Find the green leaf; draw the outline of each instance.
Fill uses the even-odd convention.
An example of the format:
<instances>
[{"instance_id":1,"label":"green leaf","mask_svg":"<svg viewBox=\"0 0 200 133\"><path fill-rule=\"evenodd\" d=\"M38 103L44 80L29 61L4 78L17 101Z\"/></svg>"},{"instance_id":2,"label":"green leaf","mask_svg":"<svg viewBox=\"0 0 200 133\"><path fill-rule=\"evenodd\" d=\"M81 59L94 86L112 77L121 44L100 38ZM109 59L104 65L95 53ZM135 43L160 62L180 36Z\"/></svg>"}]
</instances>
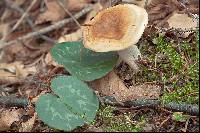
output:
<instances>
[{"instance_id":1,"label":"green leaf","mask_svg":"<svg viewBox=\"0 0 200 133\"><path fill-rule=\"evenodd\" d=\"M68 131L72 130L78 126L80 126L84 124L84 123L83 119L71 112L61 99L57 98L57 97L50 94L46 94L41 96L36 104L36 111L40 119L47 124L52 127L62 130L68 130Z\"/></svg>"},{"instance_id":2,"label":"green leaf","mask_svg":"<svg viewBox=\"0 0 200 133\"><path fill-rule=\"evenodd\" d=\"M51 54L54 59L60 64L64 65L64 66L70 73L78 78L78 79L86 81L91 81L100 78L104 76L113 69L113 68L117 62L118 58L118 56L116 52L97 53L83 47L83 44L80 42L66 42L55 45L51 50Z\"/></svg>"},{"instance_id":3,"label":"green leaf","mask_svg":"<svg viewBox=\"0 0 200 133\"><path fill-rule=\"evenodd\" d=\"M172 116L172 119L179 122L185 122L187 119L186 115L185 117L181 112L174 112Z\"/></svg>"},{"instance_id":4,"label":"green leaf","mask_svg":"<svg viewBox=\"0 0 200 133\"><path fill-rule=\"evenodd\" d=\"M36 110L38 115L41 120L50 126L55 128L58 129L63 130L70 131L77 127L82 125L85 123L91 123L94 119L97 111L99 107L99 104L98 99L93 91L84 83L75 77L71 76L60 76L54 79L53 78L51 85L52 89L57 96L55 96L51 94L46 94L41 96L36 104Z\"/></svg>"},{"instance_id":5,"label":"green leaf","mask_svg":"<svg viewBox=\"0 0 200 133\"><path fill-rule=\"evenodd\" d=\"M96 111L98 110L99 104L98 99L93 91L84 83L75 77L73 76L59 76L52 81L51 86L52 90L69 106L73 109L73 111L79 114L81 114L81 116L85 116L86 120L91 122L95 117Z\"/></svg>"}]
</instances>

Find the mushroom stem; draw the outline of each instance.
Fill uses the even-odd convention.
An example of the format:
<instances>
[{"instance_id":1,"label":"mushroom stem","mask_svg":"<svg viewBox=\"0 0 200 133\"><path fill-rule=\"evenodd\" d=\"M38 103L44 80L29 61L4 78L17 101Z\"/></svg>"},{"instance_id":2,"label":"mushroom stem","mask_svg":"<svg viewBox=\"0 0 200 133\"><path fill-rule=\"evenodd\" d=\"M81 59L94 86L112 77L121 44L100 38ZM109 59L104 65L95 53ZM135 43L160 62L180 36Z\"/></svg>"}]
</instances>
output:
<instances>
[{"instance_id":1,"label":"mushroom stem","mask_svg":"<svg viewBox=\"0 0 200 133\"><path fill-rule=\"evenodd\" d=\"M128 48L124 50L118 51L119 57L119 61L123 61L125 62L133 69L134 73L135 73L139 72L139 68L135 61L139 59L137 58L142 55L141 54L139 50L136 45L133 45Z\"/></svg>"}]
</instances>

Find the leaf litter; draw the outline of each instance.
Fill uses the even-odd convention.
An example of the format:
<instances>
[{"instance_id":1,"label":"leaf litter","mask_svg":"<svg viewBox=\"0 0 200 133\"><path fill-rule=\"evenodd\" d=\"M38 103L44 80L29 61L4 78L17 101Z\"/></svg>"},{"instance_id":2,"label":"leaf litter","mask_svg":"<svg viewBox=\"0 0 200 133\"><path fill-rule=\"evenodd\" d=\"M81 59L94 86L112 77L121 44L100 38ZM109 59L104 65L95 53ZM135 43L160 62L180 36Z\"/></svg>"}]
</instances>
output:
<instances>
[{"instance_id":1,"label":"leaf litter","mask_svg":"<svg viewBox=\"0 0 200 133\"><path fill-rule=\"evenodd\" d=\"M146 84L130 86L129 88L125 86L122 80L116 75L114 71L111 71L108 75L91 83L91 88L95 89L97 91L105 96L111 96L115 97L116 100L120 102L128 101L138 99L158 99L161 93L161 87L154 85L150 85Z\"/></svg>"},{"instance_id":2,"label":"leaf litter","mask_svg":"<svg viewBox=\"0 0 200 133\"><path fill-rule=\"evenodd\" d=\"M19 121L21 116L22 116L23 110L24 109L9 109L1 111L0 118L0 131L5 131L9 130L12 123L16 121Z\"/></svg>"},{"instance_id":3,"label":"leaf litter","mask_svg":"<svg viewBox=\"0 0 200 133\"><path fill-rule=\"evenodd\" d=\"M56 67L62 67L52 60L51 56L48 52L52 45L51 45L40 38L33 38L24 44L22 42L3 48L0 58L0 85L6 85L12 83L14 85L10 87L16 87L15 83L20 79L26 79L34 75L34 78L29 80L32 82L37 83L37 85L26 84L19 86L25 88L19 89L23 92L16 91L17 96L26 95L31 100L38 97L37 96L42 92L49 89L48 84L42 84L46 87L42 86L41 81L49 83L51 79L49 73ZM131 71L126 66L126 64L122 64L119 68L117 68L104 77L93 82L89 83L94 90L98 90L102 96L114 96L119 101L123 101L137 99L158 99L162 93L162 86L155 83L141 82L138 83ZM156 28L179 28L183 30L186 28L195 28L197 25L197 20L192 18L190 13L197 14L199 10L198 1L192 0L188 0L188 3L185 3L185 7L181 4L179 0L149 0L147 4L144 0L121 0L124 2L135 4L144 7L146 6L149 16L150 25L154 24ZM32 18L35 29L39 29L52 23L52 24L65 18L69 18L70 17L59 4L58 0L45 0L35 4L34 8L29 11L28 18ZM171 116L168 120L169 113L161 110L155 111L147 109L141 110L138 114L136 109L131 113L136 114L131 121L138 121L138 117L145 116L147 121L151 121L154 126L146 124L143 129L146 131L169 131L171 130L180 131L181 127L185 127L184 123L174 122ZM32 31L24 19L22 23L16 31L10 33L9 30L21 16L19 12L15 12L0 5L4 11L1 17L0 27L2 27L0 33L0 46L2 41L9 41ZM78 20L80 24L84 24L102 9L111 6L110 2L101 0L100 3L92 4L93 0L76 0L78 1L71 0L65 1L59 0L70 13L74 14L80 11L89 4L93 5L93 10L84 17ZM76 41L81 40L81 29L73 22L61 28L48 33L46 35L60 42L65 41ZM23 109L8 109L1 107L0 122L4 122L0 128L3 131L7 131L11 130L13 122L20 121L20 117L23 116L22 111L27 111ZM42 124L38 119L33 109L30 117L27 121L20 124L18 131L54 131ZM189 123L185 131L196 131L200 130L196 127L199 121L194 118L189 120ZM30 2L22 0L16 0L13 4L18 6L25 10L30 4ZM64 70L65 71L56 70L54 74L70 74ZM184 38L188 38L192 35L188 32L184 32ZM156 124L163 123L165 124L158 128ZM122 111L119 107L116 111ZM11 22L11 18L16 21ZM87 126L83 130L87 131ZM89 131L91 127L88 127Z\"/></svg>"}]
</instances>

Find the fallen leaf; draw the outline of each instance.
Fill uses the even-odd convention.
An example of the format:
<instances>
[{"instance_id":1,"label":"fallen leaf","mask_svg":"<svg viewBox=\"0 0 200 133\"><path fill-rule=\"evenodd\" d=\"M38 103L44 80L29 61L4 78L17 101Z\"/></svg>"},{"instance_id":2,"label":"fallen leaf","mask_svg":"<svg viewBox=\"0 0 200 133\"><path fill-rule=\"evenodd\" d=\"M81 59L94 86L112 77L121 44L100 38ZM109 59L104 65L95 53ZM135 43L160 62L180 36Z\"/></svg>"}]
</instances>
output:
<instances>
[{"instance_id":1,"label":"fallen leaf","mask_svg":"<svg viewBox=\"0 0 200 133\"><path fill-rule=\"evenodd\" d=\"M0 131L7 131L9 130L12 123L16 121L19 121L22 115L23 109L7 109L9 110L4 110L4 111L0 113Z\"/></svg>"},{"instance_id":2,"label":"fallen leaf","mask_svg":"<svg viewBox=\"0 0 200 133\"><path fill-rule=\"evenodd\" d=\"M159 97L161 93L161 87L156 85L149 84L145 84L144 82L144 84L133 86L132 86L128 89L131 91L132 95L128 97L129 100L134 99L155 99L159 98Z\"/></svg>"},{"instance_id":3,"label":"fallen leaf","mask_svg":"<svg viewBox=\"0 0 200 133\"><path fill-rule=\"evenodd\" d=\"M61 66L62 68L62 65L60 65L56 62L55 62L50 53L49 51L46 55L44 60L46 64L50 66L50 65L57 66Z\"/></svg>"},{"instance_id":4,"label":"fallen leaf","mask_svg":"<svg viewBox=\"0 0 200 133\"><path fill-rule=\"evenodd\" d=\"M82 32L80 28L78 31L77 29L77 31L70 34L65 35L60 37L58 40L59 43L64 42L66 42L79 41L77 40L81 39L82 35Z\"/></svg>"},{"instance_id":5,"label":"fallen leaf","mask_svg":"<svg viewBox=\"0 0 200 133\"><path fill-rule=\"evenodd\" d=\"M152 0L146 0L148 1L144 0L122 0L123 3L135 4L136 5L144 8L145 7L145 3L147 7L149 4L150 4ZM147 3L146 4L146 2L147 2Z\"/></svg>"},{"instance_id":6,"label":"fallen leaf","mask_svg":"<svg viewBox=\"0 0 200 133\"><path fill-rule=\"evenodd\" d=\"M111 71L109 74L102 78L94 81L88 84L93 88L93 89L106 96L111 96L115 97L116 100L120 102L137 99L155 99L159 97L161 88L159 86L151 85L141 85L133 86L129 88L126 87L122 81L114 72L115 71Z\"/></svg>"},{"instance_id":7,"label":"fallen leaf","mask_svg":"<svg viewBox=\"0 0 200 133\"><path fill-rule=\"evenodd\" d=\"M77 12L83 9L87 4L91 2L91 0L68 0L67 7L68 10L73 13L73 12Z\"/></svg>"},{"instance_id":8,"label":"fallen leaf","mask_svg":"<svg viewBox=\"0 0 200 133\"><path fill-rule=\"evenodd\" d=\"M198 25L198 20L194 20L191 18L186 14L179 14L175 12L167 21L169 25L170 28L179 28L183 30L192 28L196 28ZM186 38L189 34L189 32L186 32L184 34Z\"/></svg>"},{"instance_id":9,"label":"fallen leaf","mask_svg":"<svg viewBox=\"0 0 200 133\"><path fill-rule=\"evenodd\" d=\"M169 5L173 6L173 4L177 6L179 5L178 1L176 0L151 0L149 1L148 2L148 8L156 7L156 6L160 4Z\"/></svg>"},{"instance_id":10,"label":"fallen leaf","mask_svg":"<svg viewBox=\"0 0 200 133\"><path fill-rule=\"evenodd\" d=\"M67 16L69 16L69 14L67 14L63 8L59 3L59 1L62 5L63 3L64 8L65 8L71 13L77 12L83 9L91 0L70 0L66 1L66 0L65 1L61 0L45 0L45 3L47 7L47 9L44 13L40 14L36 20L35 24L39 24L47 22L55 22L60 20Z\"/></svg>"},{"instance_id":11,"label":"fallen leaf","mask_svg":"<svg viewBox=\"0 0 200 133\"><path fill-rule=\"evenodd\" d=\"M176 0L152 0L147 7L148 16L149 20L149 24L154 25L157 27L167 27L167 22L166 22L168 18L172 15L173 12L180 9L180 3Z\"/></svg>"},{"instance_id":12,"label":"fallen leaf","mask_svg":"<svg viewBox=\"0 0 200 133\"><path fill-rule=\"evenodd\" d=\"M34 23L39 24L50 21L57 21L64 18L65 17L65 13L64 9L60 6L57 0L45 0L45 4L47 8L47 9L44 13L40 14L36 20L36 22Z\"/></svg>"},{"instance_id":13,"label":"fallen leaf","mask_svg":"<svg viewBox=\"0 0 200 133\"><path fill-rule=\"evenodd\" d=\"M128 99L125 99L131 95L132 94L130 94L128 89L123 83L119 77L113 72L115 71L112 71L104 77L100 79L94 80L96 81L91 82L91 88L92 88L102 94L108 96L113 96L115 97L117 101L123 101Z\"/></svg>"},{"instance_id":14,"label":"fallen leaf","mask_svg":"<svg viewBox=\"0 0 200 133\"><path fill-rule=\"evenodd\" d=\"M12 62L17 58L15 57L19 57L22 58L26 56L27 52L27 50L25 50L24 46L20 44L17 44L13 45L9 45L3 48L4 49L2 53L3 53L2 56L1 62L8 62L6 63L10 62Z\"/></svg>"},{"instance_id":15,"label":"fallen leaf","mask_svg":"<svg viewBox=\"0 0 200 133\"><path fill-rule=\"evenodd\" d=\"M13 63L1 63L0 66L0 83L13 83L19 81L19 80L24 78L30 74L32 74L36 73L37 70L36 69L34 66L30 67L27 67L27 68L21 63L23 62L15 62Z\"/></svg>"}]
</instances>

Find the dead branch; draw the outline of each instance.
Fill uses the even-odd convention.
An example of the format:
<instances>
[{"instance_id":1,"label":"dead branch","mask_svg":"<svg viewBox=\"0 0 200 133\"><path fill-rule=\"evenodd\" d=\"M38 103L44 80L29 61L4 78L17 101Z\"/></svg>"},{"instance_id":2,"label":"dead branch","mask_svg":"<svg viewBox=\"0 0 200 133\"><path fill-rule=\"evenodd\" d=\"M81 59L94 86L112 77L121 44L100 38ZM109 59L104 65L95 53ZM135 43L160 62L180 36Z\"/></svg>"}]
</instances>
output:
<instances>
[{"instance_id":1,"label":"dead branch","mask_svg":"<svg viewBox=\"0 0 200 133\"><path fill-rule=\"evenodd\" d=\"M113 105L126 107L143 108L141 107L155 108L153 109L158 108L164 108L168 110L183 112L191 115L199 115L199 107L196 105L181 103L172 102L168 103L163 103L159 100L145 99L134 100L130 101L122 102L117 102L114 97L107 96L103 98L104 102L106 103L104 104Z\"/></svg>"},{"instance_id":2,"label":"dead branch","mask_svg":"<svg viewBox=\"0 0 200 133\"><path fill-rule=\"evenodd\" d=\"M27 107L28 105L28 100L25 98L19 98L11 96L0 96L0 105L2 105L6 107Z\"/></svg>"},{"instance_id":3,"label":"dead branch","mask_svg":"<svg viewBox=\"0 0 200 133\"><path fill-rule=\"evenodd\" d=\"M6 0L6 6L8 6L8 8L18 11L22 16L25 12L22 8L17 5L13 4L12 3L10 0ZM25 17L26 20L29 25L33 31L37 31L35 29L32 21L29 17L28 12L27 15ZM42 37L41 38L47 41L48 42L52 43L56 43L56 41L44 35L40 34L38 35Z\"/></svg>"},{"instance_id":4,"label":"dead branch","mask_svg":"<svg viewBox=\"0 0 200 133\"><path fill-rule=\"evenodd\" d=\"M62 4L59 0L58 3L63 9L73 20L77 25L80 29L81 27L80 23L74 18L74 17L68 9L64 7L63 2Z\"/></svg>"},{"instance_id":5,"label":"dead branch","mask_svg":"<svg viewBox=\"0 0 200 133\"><path fill-rule=\"evenodd\" d=\"M190 115L199 115L199 107L196 105L181 103L172 102L168 103L163 103L159 100L147 99L142 99L129 101L123 102L118 102L114 97L110 96L106 96L104 97L100 97L102 102L108 105L117 106L127 107L130 108L130 107L137 108L142 108L146 107L155 109L158 108L166 108L164 109L175 111L182 112L186 113ZM28 99L26 98L18 98L10 96L0 96L0 105L2 105L12 107L26 107L28 104Z\"/></svg>"},{"instance_id":6,"label":"dead branch","mask_svg":"<svg viewBox=\"0 0 200 133\"><path fill-rule=\"evenodd\" d=\"M180 103L180 104L175 102L171 102L167 104L162 105L167 109L170 109L171 110L183 112L188 113L194 115L199 115L199 107L195 105L190 104Z\"/></svg>"},{"instance_id":7,"label":"dead branch","mask_svg":"<svg viewBox=\"0 0 200 133\"><path fill-rule=\"evenodd\" d=\"M23 14L21 17L13 27L12 31L14 31L16 28L17 30L17 28L21 23L25 17L26 17L28 13L34 5L35 4L37 0L33 0L30 5L27 9Z\"/></svg>"}]
</instances>

